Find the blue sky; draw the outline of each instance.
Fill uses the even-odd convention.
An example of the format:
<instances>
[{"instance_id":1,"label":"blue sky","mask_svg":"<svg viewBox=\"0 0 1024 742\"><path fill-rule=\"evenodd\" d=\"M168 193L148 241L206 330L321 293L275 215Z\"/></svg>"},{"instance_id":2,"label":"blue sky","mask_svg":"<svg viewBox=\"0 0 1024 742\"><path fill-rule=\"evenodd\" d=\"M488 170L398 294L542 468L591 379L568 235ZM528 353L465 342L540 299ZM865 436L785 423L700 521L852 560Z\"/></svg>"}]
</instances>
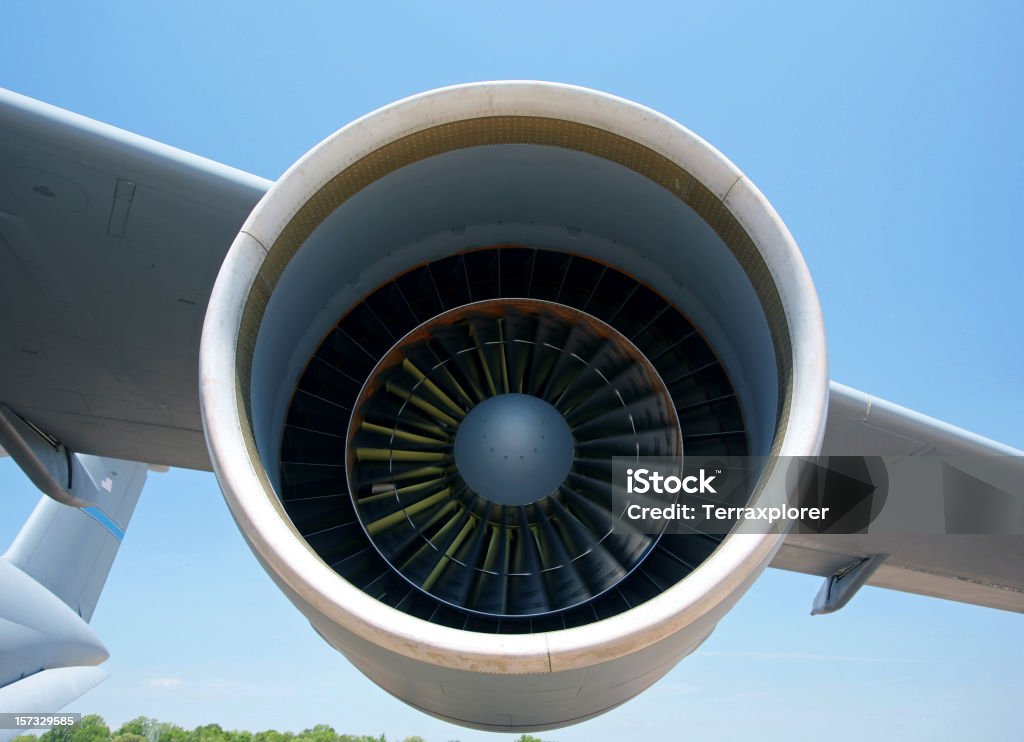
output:
<instances>
[{"instance_id":1,"label":"blue sky","mask_svg":"<svg viewBox=\"0 0 1024 742\"><path fill-rule=\"evenodd\" d=\"M1018 2L632 4L574 3L379 3L348 7L335 3L104 3L100 9L40 2L9 2L0 29L0 85L271 179L332 130L381 105L436 86L483 79L537 78L582 84L636 100L679 120L721 150L752 178L780 212L805 254L824 307L832 378L1024 449L1024 347L1022 335L1024 259L1019 226L1024 194L1024 7ZM557 741L758 735L762 739L897 737L907 739L1018 738L1024 647L1021 616L868 588L835 616L807 616L819 580L769 571L702 647L644 696L597 720L541 736ZM298 729L324 722L351 733L421 734L431 741L505 739L441 724L388 697L325 646L258 567L236 531L211 474L176 471L151 477L93 623L111 650L110 679L71 708L120 722L142 713L188 726L215 721L226 727ZM37 499L26 479L4 458L0 463L0 543L9 541Z\"/></svg>"}]
</instances>

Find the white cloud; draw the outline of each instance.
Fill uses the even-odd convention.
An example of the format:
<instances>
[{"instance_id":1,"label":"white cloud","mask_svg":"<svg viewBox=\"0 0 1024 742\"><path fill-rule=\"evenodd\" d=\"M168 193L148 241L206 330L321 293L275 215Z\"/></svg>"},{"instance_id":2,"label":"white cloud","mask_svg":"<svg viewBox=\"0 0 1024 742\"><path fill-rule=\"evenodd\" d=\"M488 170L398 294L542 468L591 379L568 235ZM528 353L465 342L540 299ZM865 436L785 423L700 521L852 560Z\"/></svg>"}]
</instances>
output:
<instances>
[{"instance_id":1,"label":"white cloud","mask_svg":"<svg viewBox=\"0 0 1024 742\"><path fill-rule=\"evenodd\" d=\"M173 678L155 678L150 680L146 683L150 686L157 687L170 688L182 685L183 683L182 679Z\"/></svg>"},{"instance_id":2,"label":"white cloud","mask_svg":"<svg viewBox=\"0 0 1024 742\"><path fill-rule=\"evenodd\" d=\"M892 663L914 663L920 660L892 657L848 656L809 653L758 651L712 651L701 652L702 657L725 657L751 659L842 662Z\"/></svg>"}]
</instances>

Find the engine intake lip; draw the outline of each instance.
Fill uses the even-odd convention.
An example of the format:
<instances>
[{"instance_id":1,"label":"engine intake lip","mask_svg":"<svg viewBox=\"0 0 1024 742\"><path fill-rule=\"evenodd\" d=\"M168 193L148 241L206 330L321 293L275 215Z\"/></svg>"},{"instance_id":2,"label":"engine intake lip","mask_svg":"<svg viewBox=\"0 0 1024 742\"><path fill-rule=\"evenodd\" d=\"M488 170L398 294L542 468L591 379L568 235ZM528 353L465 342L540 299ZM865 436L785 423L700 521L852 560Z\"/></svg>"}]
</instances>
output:
<instances>
[{"instance_id":1,"label":"engine intake lip","mask_svg":"<svg viewBox=\"0 0 1024 742\"><path fill-rule=\"evenodd\" d=\"M780 534L733 534L692 576L645 604L644 608L574 629L522 636L492 636L432 625L382 605L341 579L321 561L289 523L262 464L252 428L250 390L253 354L270 293L296 250L337 203L381 176L381 170L360 174L359 163L377 153L377 162L386 162L397 146L428 145L422 155L464 145L436 135L485 121L484 131L506 130L523 137L533 136L525 128L586 131L594 135L586 151L602 157L601 147L611 141L639 153L651 153L667 179L625 160L617 160L678 193L721 237L743 265L768 317L779 366L779 420L772 455L816 455L824 432L828 379L821 311L807 268L788 230L762 194L726 158L675 121L629 101L582 88L538 82L500 82L457 86L415 96L363 117L335 133L296 163L270 190L253 211L229 251L211 295L200 348L201 407L212 463L237 523L268 572L315 623L337 625L389 651L433 665L498 673L551 671L583 668L636 652L697 623L710 626L724 614L766 566L782 542ZM758 493L785 486L780 473L770 469L762 477ZM340 173L353 173L344 189L338 190Z\"/></svg>"}]
</instances>

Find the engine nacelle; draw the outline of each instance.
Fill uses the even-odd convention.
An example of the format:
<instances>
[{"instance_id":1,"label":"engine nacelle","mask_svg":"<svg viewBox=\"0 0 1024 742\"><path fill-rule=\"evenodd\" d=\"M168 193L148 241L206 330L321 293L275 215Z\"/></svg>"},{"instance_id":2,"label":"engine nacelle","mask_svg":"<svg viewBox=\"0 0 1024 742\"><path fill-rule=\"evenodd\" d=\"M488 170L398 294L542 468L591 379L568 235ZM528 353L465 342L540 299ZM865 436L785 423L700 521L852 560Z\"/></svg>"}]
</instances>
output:
<instances>
[{"instance_id":1,"label":"engine nacelle","mask_svg":"<svg viewBox=\"0 0 1024 742\"><path fill-rule=\"evenodd\" d=\"M593 717L639 694L698 646L771 560L783 537L738 529L727 536L622 534L609 527L608 470L612 455L748 454L766 458L751 499L785 497L785 474L770 463L776 455L817 455L824 429L828 382L821 312L809 274L791 235L761 193L722 155L676 122L634 103L586 89L536 82L467 84L415 96L365 116L331 135L287 171L256 207L231 247L212 293L201 346L201 400L206 435L216 473L237 524L265 569L321 635L382 688L429 714L469 727L516 731L552 729Z\"/></svg>"}]
</instances>

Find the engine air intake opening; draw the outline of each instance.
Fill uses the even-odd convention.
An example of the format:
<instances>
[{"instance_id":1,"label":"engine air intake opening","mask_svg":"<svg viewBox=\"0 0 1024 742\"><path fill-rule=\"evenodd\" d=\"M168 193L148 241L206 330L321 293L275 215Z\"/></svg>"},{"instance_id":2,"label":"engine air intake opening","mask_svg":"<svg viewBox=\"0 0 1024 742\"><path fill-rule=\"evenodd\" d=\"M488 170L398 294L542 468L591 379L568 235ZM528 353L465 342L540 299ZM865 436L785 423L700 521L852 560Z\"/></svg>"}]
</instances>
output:
<instances>
[{"instance_id":1,"label":"engine air intake opening","mask_svg":"<svg viewBox=\"0 0 1024 742\"><path fill-rule=\"evenodd\" d=\"M612 530L611 465L612 456L746 455L749 440L737 394L719 358L696 327L662 296L617 268L580 255L534 247L500 246L464 252L420 265L381 285L346 312L316 350L298 381L287 415L280 455L280 500L299 533L332 569L371 596L404 612L446 626L493 633L525 633L586 625L639 605L685 578L714 551L722 536L626 533Z\"/></svg>"}]
</instances>

